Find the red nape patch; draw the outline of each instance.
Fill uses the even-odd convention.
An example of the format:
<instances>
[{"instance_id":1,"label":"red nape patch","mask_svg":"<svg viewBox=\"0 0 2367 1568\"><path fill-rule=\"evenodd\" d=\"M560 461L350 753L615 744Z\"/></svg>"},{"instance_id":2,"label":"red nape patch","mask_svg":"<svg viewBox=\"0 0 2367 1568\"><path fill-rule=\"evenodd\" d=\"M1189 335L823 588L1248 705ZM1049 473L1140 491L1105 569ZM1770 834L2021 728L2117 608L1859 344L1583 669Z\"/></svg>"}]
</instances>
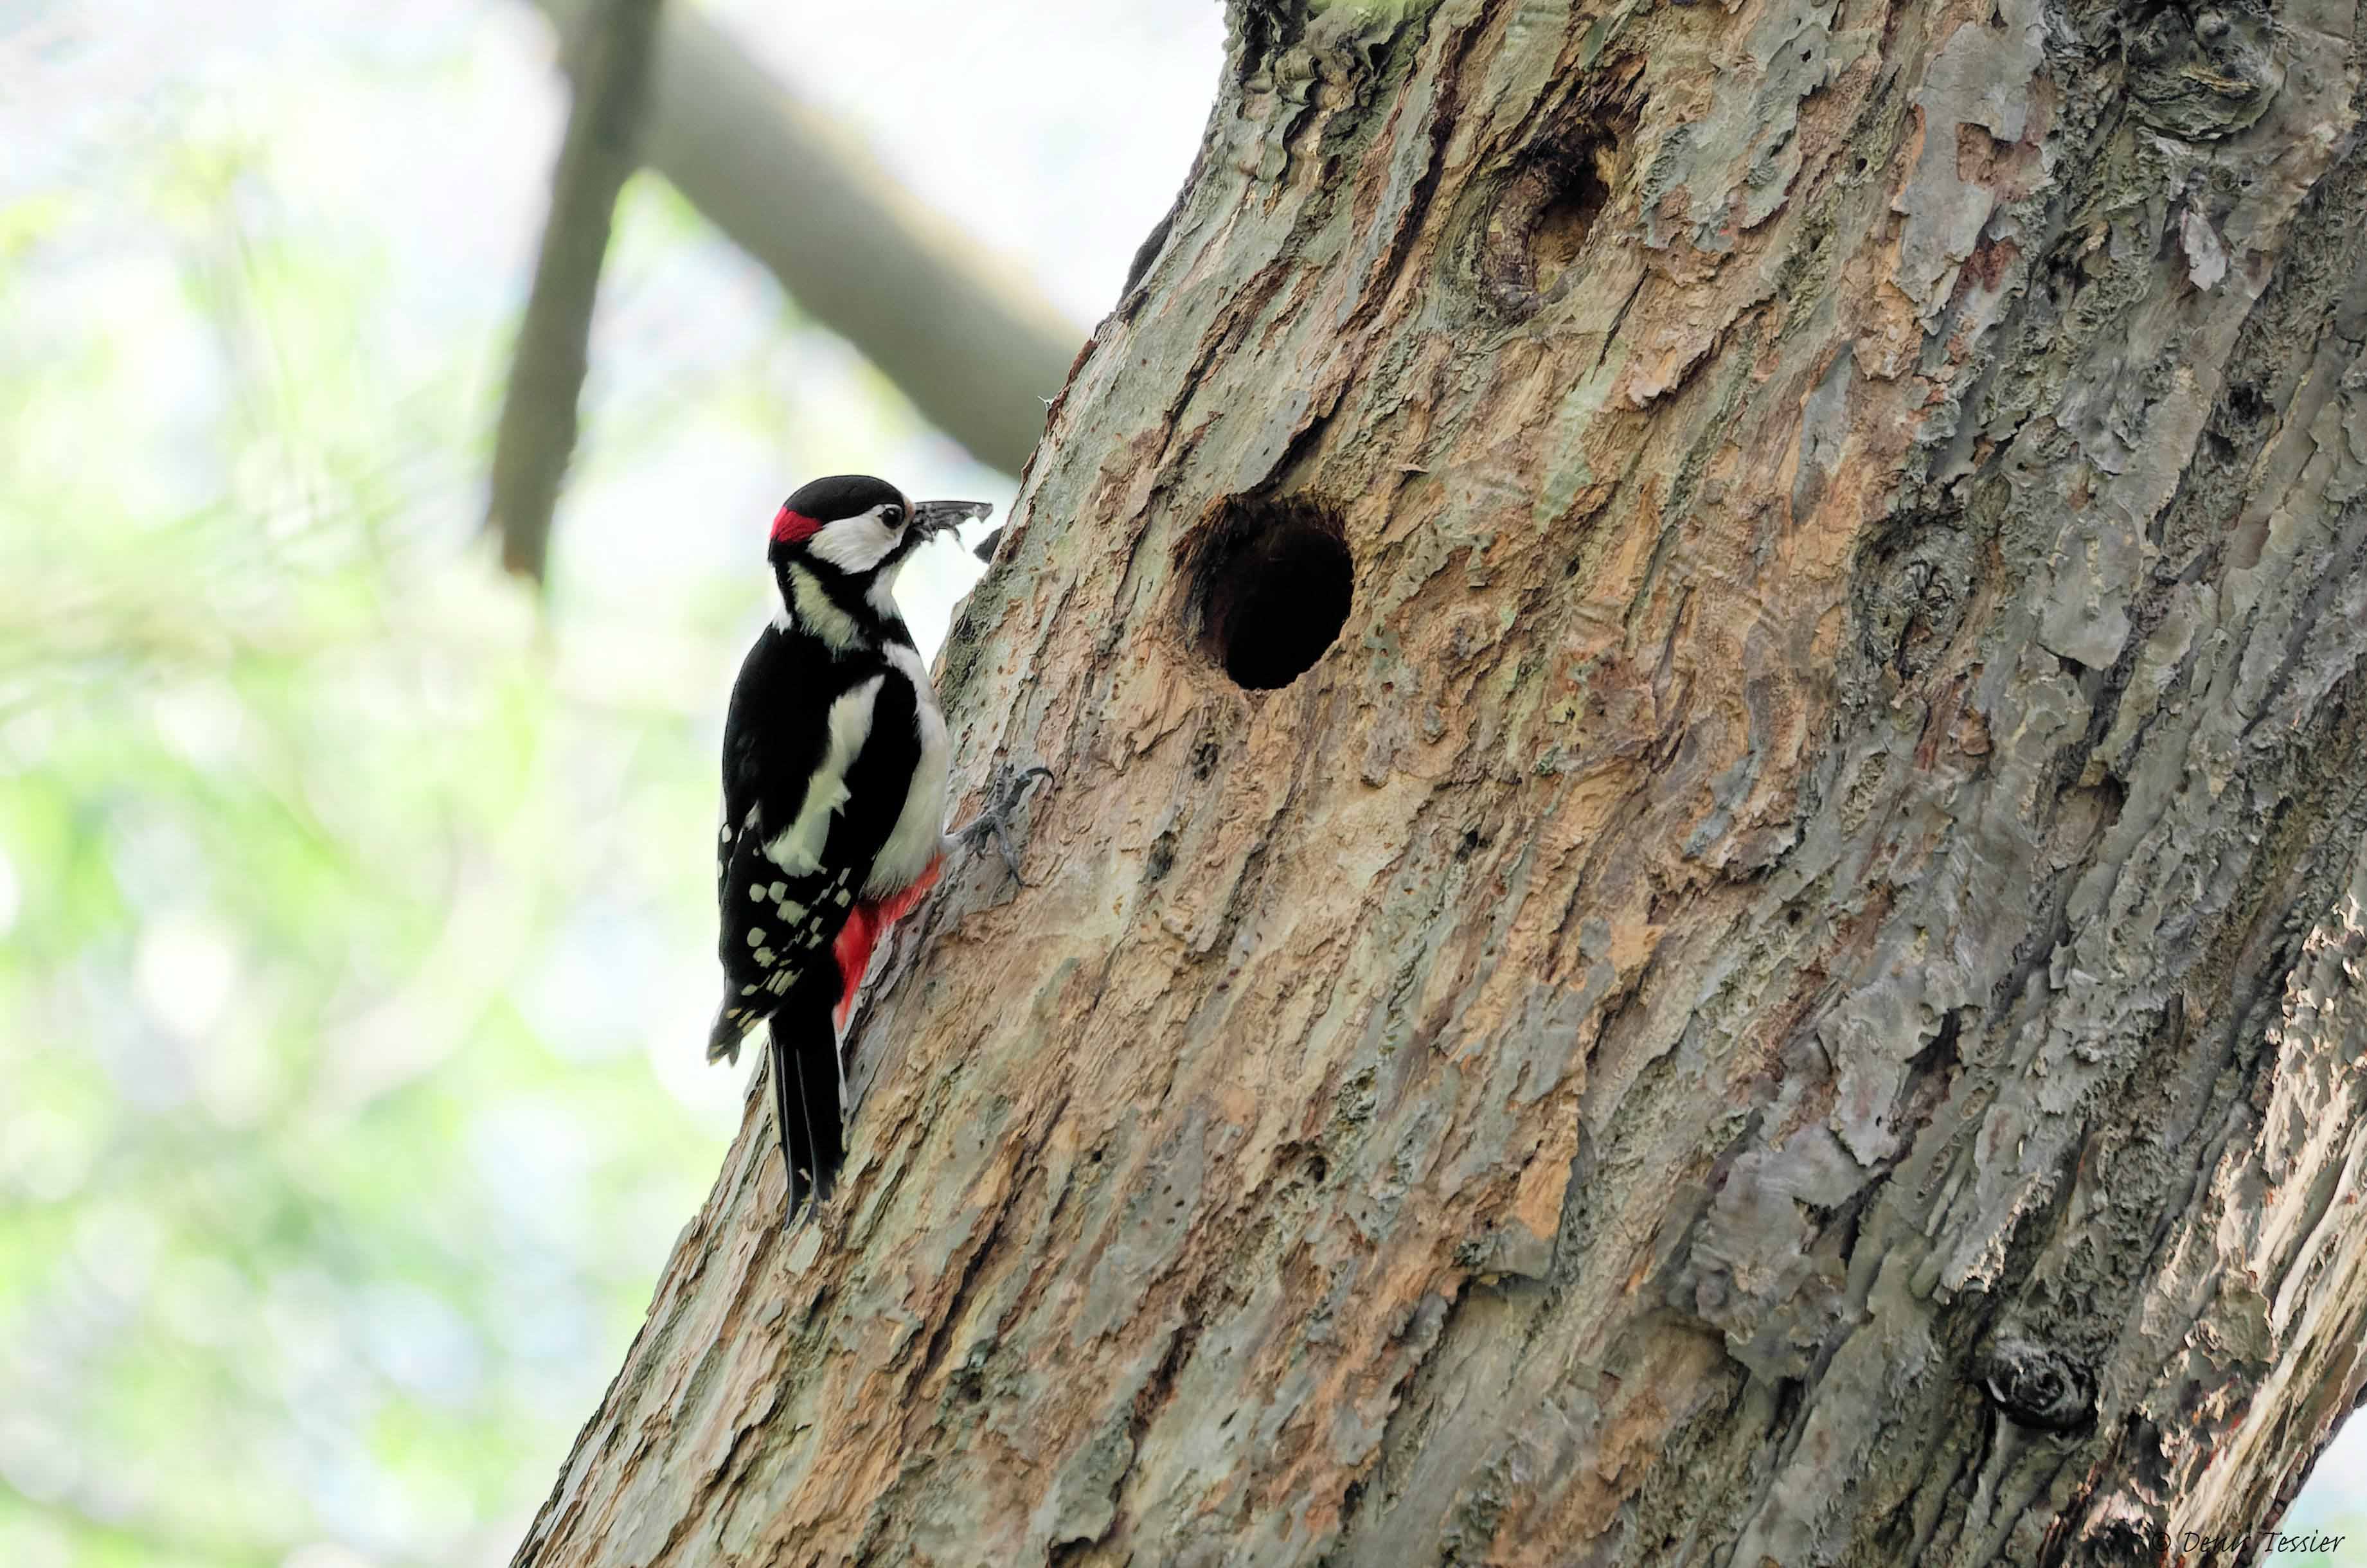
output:
<instances>
[{"instance_id":1,"label":"red nape patch","mask_svg":"<svg viewBox=\"0 0 2367 1568\"><path fill-rule=\"evenodd\" d=\"M943 863L940 854L912 886L882 898L859 900L852 908L835 941L833 952L842 981L842 996L834 1010L834 1025L844 1031L877 943L888 928L916 906L936 880Z\"/></svg>"},{"instance_id":2,"label":"red nape patch","mask_svg":"<svg viewBox=\"0 0 2367 1568\"><path fill-rule=\"evenodd\" d=\"M795 512L785 504L776 514L772 526L771 536L774 542L797 543L811 537L822 525L818 520Z\"/></svg>"}]
</instances>

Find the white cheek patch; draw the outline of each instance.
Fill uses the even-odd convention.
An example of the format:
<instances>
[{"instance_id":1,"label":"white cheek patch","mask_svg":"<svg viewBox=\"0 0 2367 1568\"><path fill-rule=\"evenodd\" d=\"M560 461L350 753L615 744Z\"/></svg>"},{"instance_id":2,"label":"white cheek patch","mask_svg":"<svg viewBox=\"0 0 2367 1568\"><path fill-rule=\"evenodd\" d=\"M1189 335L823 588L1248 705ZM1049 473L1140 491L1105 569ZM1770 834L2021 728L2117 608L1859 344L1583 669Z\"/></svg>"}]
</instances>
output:
<instances>
[{"instance_id":1,"label":"white cheek patch","mask_svg":"<svg viewBox=\"0 0 2367 1568\"><path fill-rule=\"evenodd\" d=\"M880 506L867 512L827 524L806 543L806 553L811 558L827 563L854 576L872 571L897 547L901 538L900 532L879 520Z\"/></svg>"},{"instance_id":2,"label":"white cheek patch","mask_svg":"<svg viewBox=\"0 0 2367 1568\"><path fill-rule=\"evenodd\" d=\"M797 818L785 831L764 844L765 856L791 876L804 876L820 870L832 818L850 797L844 779L870 732L875 701L885 677L874 676L841 694L832 704L827 719L828 739L824 756L810 781Z\"/></svg>"}]
</instances>

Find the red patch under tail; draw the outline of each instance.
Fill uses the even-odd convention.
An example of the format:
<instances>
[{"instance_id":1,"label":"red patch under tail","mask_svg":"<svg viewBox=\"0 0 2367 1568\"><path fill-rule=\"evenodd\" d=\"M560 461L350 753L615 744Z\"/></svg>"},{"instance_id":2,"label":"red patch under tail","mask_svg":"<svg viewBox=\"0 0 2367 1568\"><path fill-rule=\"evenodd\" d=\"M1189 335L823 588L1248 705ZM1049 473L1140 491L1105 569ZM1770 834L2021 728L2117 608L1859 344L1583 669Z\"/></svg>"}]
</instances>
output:
<instances>
[{"instance_id":1,"label":"red patch under tail","mask_svg":"<svg viewBox=\"0 0 2367 1568\"><path fill-rule=\"evenodd\" d=\"M916 906L936 880L943 862L939 855L912 886L878 899L862 899L854 904L832 948L842 981L842 995L833 1013L837 1028L844 1030L878 940L891 925Z\"/></svg>"}]
</instances>

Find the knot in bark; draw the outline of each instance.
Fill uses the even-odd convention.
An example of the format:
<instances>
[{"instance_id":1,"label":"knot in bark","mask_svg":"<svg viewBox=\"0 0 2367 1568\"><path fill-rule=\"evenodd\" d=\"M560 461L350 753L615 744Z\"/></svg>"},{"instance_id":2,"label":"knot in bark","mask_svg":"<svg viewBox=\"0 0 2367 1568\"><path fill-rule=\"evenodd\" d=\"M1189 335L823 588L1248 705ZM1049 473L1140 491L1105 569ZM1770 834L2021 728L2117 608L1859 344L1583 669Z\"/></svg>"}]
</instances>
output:
<instances>
[{"instance_id":1,"label":"knot in bark","mask_svg":"<svg viewBox=\"0 0 2367 1568\"><path fill-rule=\"evenodd\" d=\"M2134 24L2125 41L2127 84L2138 118L2157 130L2190 141L2214 141L2258 122L2283 82L2284 73L2272 19L2254 4L2234 3L2165 6Z\"/></svg>"},{"instance_id":2,"label":"knot in bark","mask_svg":"<svg viewBox=\"0 0 2367 1568\"><path fill-rule=\"evenodd\" d=\"M2065 1351L2021 1335L2001 1335L1989 1348L1982 1371L1981 1385L1991 1404L2020 1426L2050 1432L2064 1432L2081 1427L2092 1419L2095 1395L2092 1374Z\"/></svg>"}]
</instances>

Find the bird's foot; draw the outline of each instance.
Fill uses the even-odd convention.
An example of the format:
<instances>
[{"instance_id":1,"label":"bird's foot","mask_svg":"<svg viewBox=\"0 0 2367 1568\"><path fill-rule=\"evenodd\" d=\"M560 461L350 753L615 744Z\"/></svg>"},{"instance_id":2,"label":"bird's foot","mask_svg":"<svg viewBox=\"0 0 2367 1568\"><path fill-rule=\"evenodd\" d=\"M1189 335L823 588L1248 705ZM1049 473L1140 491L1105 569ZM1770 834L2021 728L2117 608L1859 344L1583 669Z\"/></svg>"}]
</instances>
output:
<instances>
[{"instance_id":1,"label":"bird's foot","mask_svg":"<svg viewBox=\"0 0 2367 1568\"><path fill-rule=\"evenodd\" d=\"M998 764L989 780L987 805L978 817L952 830L949 836L971 850L991 840L1013 880L1023 887L1031 886L1023 875L1010 839L1010 825L1032 782L1038 777L1049 782L1054 776L1049 770L1039 766L1015 771L1006 764Z\"/></svg>"}]
</instances>

